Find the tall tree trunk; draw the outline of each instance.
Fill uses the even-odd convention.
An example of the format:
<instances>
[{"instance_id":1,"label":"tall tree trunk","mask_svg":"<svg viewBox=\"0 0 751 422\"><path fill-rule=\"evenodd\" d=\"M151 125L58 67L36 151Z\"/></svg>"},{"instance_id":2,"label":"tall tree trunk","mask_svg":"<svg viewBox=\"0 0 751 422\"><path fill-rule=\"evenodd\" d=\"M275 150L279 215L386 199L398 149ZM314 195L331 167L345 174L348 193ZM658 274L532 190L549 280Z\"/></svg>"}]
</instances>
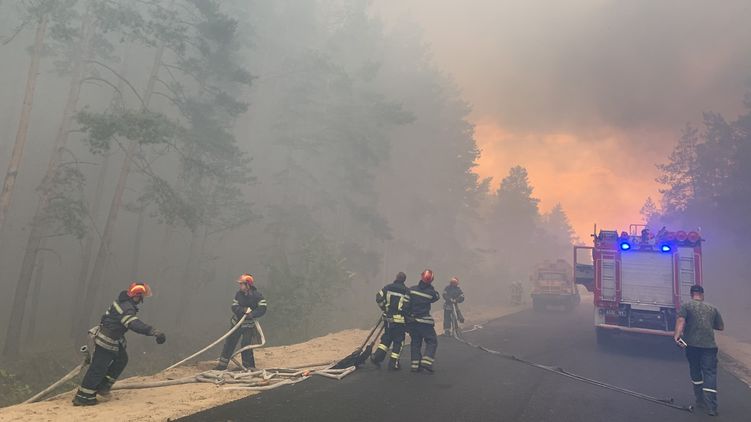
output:
<instances>
[{"instance_id":1,"label":"tall tree trunk","mask_svg":"<svg viewBox=\"0 0 751 422\"><path fill-rule=\"evenodd\" d=\"M78 103L83 73L86 65L85 60L91 55L91 41L94 33L91 18L88 14L84 20L82 29L83 39L81 50L81 56L75 62L72 74L68 97L63 112L63 118L57 132L51 157L40 188L40 197L31 224L29 236L22 261L20 275L16 286L13 304L3 351L3 355L14 358L18 353L26 302L36 260L45 232L44 212L50 199L50 183L54 178L67 141L71 122Z\"/></svg>"},{"instance_id":2,"label":"tall tree trunk","mask_svg":"<svg viewBox=\"0 0 751 422\"><path fill-rule=\"evenodd\" d=\"M134 242L133 259L131 267L131 277L130 277L132 281L138 281L139 277L140 255L143 231L143 227L145 218L145 207L142 207L138 213L138 217L136 229Z\"/></svg>"},{"instance_id":3,"label":"tall tree trunk","mask_svg":"<svg viewBox=\"0 0 751 422\"><path fill-rule=\"evenodd\" d=\"M138 145L136 141L131 141L127 147L125 156L103 231L101 236L101 240L91 273L88 280L83 303L81 308L82 312L76 326L85 327L90 323L91 313L101 284L110 245L113 234L118 212L122 204L123 196L132 161ZM164 51L163 43L157 49L152 67L145 94L143 96L144 107L148 107L162 62L162 58Z\"/></svg>"},{"instance_id":4,"label":"tall tree trunk","mask_svg":"<svg viewBox=\"0 0 751 422\"><path fill-rule=\"evenodd\" d=\"M188 305L191 297L191 292L195 291L195 282L198 265L197 264L199 257L196 256L199 248L199 237L197 230L191 231L191 238L187 261L184 268L181 280L180 299L176 313L176 326L181 327L185 327L186 310L190 308Z\"/></svg>"},{"instance_id":5,"label":"tall tree trunk","mask_svg":"<svg viewBox=\"0 0 751 422\"><path fill-rule=\"evenodd\" d=\"M87 234L82 252L82 259L78 277L72 300L72 314L70 329L71 338L76 338L79 328L76 322L80 319L82 300L82 296L80 293L84 291L86 286L86 282L88 278L93 248L95 242L98 234L93 233L90 229ZM90 211L90 216L95 226L99 213L99 209L102 202L104 189L104 183L109 165L109 160L110 154L105 154L102 160L95 189L92 207Z\"/></svg>"},{"instance_id":6,"label":"tall tree trunk","mask_svg":"<svg viewBox=\"0 0 751 422\"><path fill-rule=\"evenodd\" d=\"M38 258L38 262L34 270L34 277L32 289L31 304L31 311L29 316L29 320L27 332L26 343L28 345L32 345L36 336L36 322L37 322L39 298L41 294L41 286L43 281L44 261L44 256L41 254Z\"/></svg>"},{"instance_id":7,"label":"tall tree trunk","mask_svg":"<svg viewBox=\"0 0 751 422\"><path fill-rule=\"evenodd\" d=\"M14 146L12 152L11 157L0 196L0 230L1 232L11 201L11 197L14 189L16 177L20 166L25 146L28 136L28 128L38 73L39 64L43 47L48 20L46 14L39 22L37 27L31 61L28 72L24 99Z\"/></svg>"}]
</instances>

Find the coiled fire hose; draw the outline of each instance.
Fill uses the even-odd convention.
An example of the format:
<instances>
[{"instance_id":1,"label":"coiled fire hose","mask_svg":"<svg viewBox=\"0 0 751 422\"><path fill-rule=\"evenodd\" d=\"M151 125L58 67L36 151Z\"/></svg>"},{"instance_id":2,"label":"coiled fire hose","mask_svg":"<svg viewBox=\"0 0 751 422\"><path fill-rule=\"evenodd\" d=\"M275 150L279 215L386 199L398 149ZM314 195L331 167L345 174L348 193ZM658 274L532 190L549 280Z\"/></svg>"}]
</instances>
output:
<instances>
[{"instance_id":1,"label":"coiled fire hose","mask_svg":"<svg viewBox=\"0 0 751 422\"><path fill-rule=\"evenodd\" d=\"M563 368L535 363L516 356L487 348L470 342L464 339L460 330L454 330L453 336L456 340L469 346L506 359L518 362L572 379L624 394L679 410L693 412L693 406L688 406L675 404L673 398L668 398L662 399L597 380L589 378L573 373L567 371ZM454 325L458 327L455 309L452 315Z\"/></svg>"}]
</instances>

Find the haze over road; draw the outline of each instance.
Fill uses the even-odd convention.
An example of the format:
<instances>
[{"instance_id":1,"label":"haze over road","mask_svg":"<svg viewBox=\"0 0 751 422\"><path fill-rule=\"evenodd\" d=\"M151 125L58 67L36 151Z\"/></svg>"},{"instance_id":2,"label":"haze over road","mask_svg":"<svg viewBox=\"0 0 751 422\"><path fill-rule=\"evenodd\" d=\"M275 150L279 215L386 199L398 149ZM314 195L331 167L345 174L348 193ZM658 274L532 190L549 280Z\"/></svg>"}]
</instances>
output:
<instances>
[{"instance_id":1,"label":"haze over road","mask_svg":"<svg viewBox=\"0 0 751 422\"><path fill-rule=\"evenodd\" d=\"M725 370L719 370L720 418L711 418L698 411L691 414L576 381L499 357L441 337L434 375L413 374L406 370L396 373L374 369L370 364L340 382L319 379L253 396L181 419L185 421L255 421L260 414L273 421L383 421L387 420L577 422L608 420L612 422L709 420L728 421L745 421L751 413L751 389ZM481 330L466 334L468 340L495 350L502 350L539 363L561 366L568 371L661 398L674 397L676 404L691 404L693 397L686 363L680 351L667 341L619 339L616 350L600 351L595 344L591 318L592 305L584 302L572 313L552 312L538 313L528 310L493 321Z\"/></svg>"}]
</instances>

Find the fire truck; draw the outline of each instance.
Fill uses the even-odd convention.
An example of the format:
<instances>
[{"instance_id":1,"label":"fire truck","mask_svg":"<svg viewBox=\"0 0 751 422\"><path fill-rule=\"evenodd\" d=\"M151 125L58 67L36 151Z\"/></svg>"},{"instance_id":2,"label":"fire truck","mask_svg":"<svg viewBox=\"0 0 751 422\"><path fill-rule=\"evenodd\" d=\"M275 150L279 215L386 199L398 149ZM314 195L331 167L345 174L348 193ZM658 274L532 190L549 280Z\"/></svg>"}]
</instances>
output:
<instances>
[{"instance_id":1,"label":"fire truck","mask_svg":"<svg viewBox=\"0 0 751 422\"><path fill-rule=\"evenodd\" d=\"M559 259L554 262L547 261L538 265L530 278L533 288L531 295L534 310L539 311L546 309L549 306L557 306L570 310L580 303L580 296L576 286L573 282L571 265L563 259Z\"/></svg>"},{"instance_id":2,"label":"fire truck","mask_svg":"<svg viewBox=\"0 0 751 422\"><path fill-rule=\"evenodd\" d=\"M574 267L575 283L584 285L594 296L594 323L598 345L606 345L614 334L628 333L667 336L672 336L675 327L676 313L681 303L690 300L690 287L695 284L702 285L702 236L696 231L668 231L664 227L655 235L644 225L631 224L627 233L610 230L595 230L593 246L574 246Z\"/></svg>"}]
</instances>

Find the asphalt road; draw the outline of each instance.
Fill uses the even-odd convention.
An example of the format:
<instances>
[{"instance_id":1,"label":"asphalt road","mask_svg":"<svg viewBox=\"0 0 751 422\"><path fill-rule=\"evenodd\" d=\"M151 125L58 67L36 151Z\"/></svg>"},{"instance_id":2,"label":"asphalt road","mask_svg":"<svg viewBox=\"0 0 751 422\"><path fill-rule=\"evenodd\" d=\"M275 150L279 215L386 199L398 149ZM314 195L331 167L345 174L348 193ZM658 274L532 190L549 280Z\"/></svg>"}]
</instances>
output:
<instances>
[{"instance_id":1,"label":"asphalt road","mask_svg":"<svg viewBox=\"0 0 751 422\"><path fill-rule=\"evenodd\" d=\"M688 413L573 380L475 349L448 338L440 337L435 374L396 372L376 369L369 364L341 381L318 378L246 398L181 419L185 421L387 421L488 421L571 422L606 421L610 422L711 420L716 421L751 421L751 388L723 370L719 374L720 417L710 417L700 412ZM493 321L480 330L464 335L469 341L492 349L511 353L538 363L559 366L574 373L661 398L672 397L678 404L692 404L693 397L687 364L682 354L668 339L618 338L613 349L599 350L594 341L591 304L584 303L572 313L551 311L540 313L528 310ZM402 360L408 367L408 357L403 351Z\"/></svg>"}]
</instances>

